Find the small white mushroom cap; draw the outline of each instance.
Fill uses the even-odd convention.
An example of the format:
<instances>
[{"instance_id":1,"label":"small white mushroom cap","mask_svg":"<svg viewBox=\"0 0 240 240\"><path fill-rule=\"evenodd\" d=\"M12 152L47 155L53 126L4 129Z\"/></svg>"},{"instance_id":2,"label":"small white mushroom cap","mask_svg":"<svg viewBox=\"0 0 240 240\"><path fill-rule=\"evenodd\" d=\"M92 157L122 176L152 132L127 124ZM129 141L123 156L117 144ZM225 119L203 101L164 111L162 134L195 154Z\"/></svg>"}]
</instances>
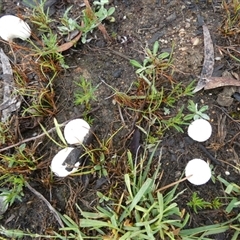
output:
<instances>
[{"instance_id":1,"label":"small white mushroom cap","mask_svg":"<svg viewBox=\"0 0 240 240\"><path fill-rule=\"evenodd\" d=\"M68 122L64 129L64 136L68 144L82 144L84 140L84 139L89 132L90 130L90 126L85 120L81 119L75 119Z\"/></svg>"},{"instance_id":2,"label":"small white mushroom cap","mask_svg":"<svg viewBox=\"0 0 240 240\"><path fill-rule=\"evenodd\" d=\"M3 40L11 42L14 38L19 38L23 40L25 40L30 37L31 33L31 30L28 24L21 19L13 15L5 15L0 18L0 35Z\"/></svg>"},{"instance_id":3,"label":"small white mushroom cap","mask_svg":"<svg viewBox=\"0 0 240 240\"><path fill-rule=\"evenodd\" d=\"M66 169L67 165L63 164L67 157L74 148L70 147L68 147L61 150L56 154L52 160L51 165L51 169L53 173L59 177L65 177L72 173L77 171L80 163L78 162L76 163L74 168L70 171L67 171Z\"/></svg>"},{"instance_id":4,"label":"small white mushroom cap","mask_svg":"<svg viewBox=\"0 0 240 240\"><path fill-rule=\"evenodd\" d=\"M208 163L201 159L194 159L189 161L185 169L185 175L186 177L192 175L192 176L188 178L188 181L195 185L200 185L204 184L209 181L209 180L211 177L211 170L208 164Z\"/></svg>"},{"instance_id":5,"label":"small white mushroom cap","mask_svg":"<svg viewBox=\"0 0 240 240\"><path fill-rule=\"evenodd\" d=\"M196 120L195 120L189 125L188 130L188 136L192 138L194 140L199 142L203 142L209 139L212 133L212 127L210 123L207 120L203 119L198 119Z\"/></svg>"}]
</instances>

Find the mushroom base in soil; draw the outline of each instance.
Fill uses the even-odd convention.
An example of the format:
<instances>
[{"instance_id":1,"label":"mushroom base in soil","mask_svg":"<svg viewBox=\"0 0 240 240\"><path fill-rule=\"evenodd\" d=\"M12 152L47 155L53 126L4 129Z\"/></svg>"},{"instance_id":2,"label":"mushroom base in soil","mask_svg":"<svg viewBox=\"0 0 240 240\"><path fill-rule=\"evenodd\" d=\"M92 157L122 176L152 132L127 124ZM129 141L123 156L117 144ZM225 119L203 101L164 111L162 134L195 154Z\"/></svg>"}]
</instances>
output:
<instances>
[{"instance_id":1,"label":"mushroom base in soil","mask_svg":"<svg viewBox=\"0 0 240 240\"><path fill-rule=\"evenodd\" d=\"M54 174L59 177L65 177L72 173L76 172L77 171L80 164L78 161L78 156L79 158L80 153L74 154L76 153L76 149L71 147L66 147L58 152L54 157L52 160L51 165L51 169ZM74 156L75 154L75 156L72 162L70 157L68 156ZM68 158L69 160L70 161L66 161Z\"/></svg>"},{"instance_id":2,"label":"mushroom base in soil","mask_svg":"<svg viewBox=\"0 0 240 240\"><path fill-rule=\"evenodd\" d=\"M195 185L201 185L206 183L210 180L211 176L211 170L208 163L201 159L194 159L189 161L185 169L185 176L188 177L189 175L188 181ZM191 174L193 176L190 176Z\"/></svg>"}]
</instances>

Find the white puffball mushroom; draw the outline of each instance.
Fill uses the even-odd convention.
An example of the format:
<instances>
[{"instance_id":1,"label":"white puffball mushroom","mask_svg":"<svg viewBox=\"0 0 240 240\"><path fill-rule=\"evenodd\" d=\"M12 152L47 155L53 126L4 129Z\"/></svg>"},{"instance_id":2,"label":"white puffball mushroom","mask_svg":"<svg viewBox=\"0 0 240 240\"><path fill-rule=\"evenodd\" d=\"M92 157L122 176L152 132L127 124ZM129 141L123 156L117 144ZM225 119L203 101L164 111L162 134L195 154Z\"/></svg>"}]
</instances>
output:
<instances>
[{"instance_id":1,"label":"white puffball mushroom","mask_svg":"<svg viewBox=\"0 0 240 240\"><path fill-rule=\"evenodd\" d=\"M25 40L31 36L31 30L28 24L21 19L13 15L5 15L0 18L0 35L3 40L10 42L15 38L19 38L23 40Z\"/></svg>"},{"instance_id":2,"label":"white puffball mushroom","mask_svg":"<svg viewBox=\"0 0 240 240\"><path fill-rule=\"evenodd\" d=\"M189 161L185 169L185 175L186 177L192 175L192 176L187 179L190 182L195 185L200 185L204 184L209 181L209 180L211 177L211 170L208 163L201 159L194 159Z\"/></svg>"},{"instance_id":3,"label":"white puffball mushroom","mask_svg":"<svg viewBox=\"0 0 240 240\"><path fill-rule=\"evenodd\" d=\"M50 167L53 173L59 177L65 177L72 173L77 171L80 164L79 162L76 163L71 171L66 170L67 164L63 164L67 157L74 148L70 147L67 147L61 150L56 154L52 160L51 165L51 167Z\"/></svg>"},{"instance_id":4,"label":"white puffball mushroom","mask_svg":"<svg viewBox=\"0 0 240 240\"><path fill-rule=\"evenodd\" d=\"M207 120L203 119L198 119L196 120L195 120L189 125L188 130L188 136L192 138L194 140L199 142L203 142L209 139L212 133L212 127L210 123Z\"/></svg>"},{"instance_id":5,"label":"white puffball mushroom","mask_svg":"<svg viewBox=\"0 0 240 240\"><path fill-rule=\"evenodd\" d=\"M68 144L82 144L84 140L85 136L86 137L90 130L90 126L85 120L81 119L76 119L69 121L66 125L64 129L64 136Z\"/></svg>"}]
</instances>

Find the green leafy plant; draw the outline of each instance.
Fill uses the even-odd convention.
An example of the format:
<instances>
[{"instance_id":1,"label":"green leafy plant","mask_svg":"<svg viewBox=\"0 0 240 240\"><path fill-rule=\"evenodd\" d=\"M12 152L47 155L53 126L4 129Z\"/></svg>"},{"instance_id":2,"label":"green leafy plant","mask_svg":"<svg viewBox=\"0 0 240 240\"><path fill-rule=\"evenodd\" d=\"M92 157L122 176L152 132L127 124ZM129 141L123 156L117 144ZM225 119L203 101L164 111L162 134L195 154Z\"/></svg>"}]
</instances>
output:
<instances>
[{"instance_id":1,"label":"green leafy plant","mask_svg":"<svg viewBox=\"0 0 240 240\"><path fill-rule=\"evenodd\" d=\"M93 100L95 101L96 99L95 94L94 94L97 88L97 87L94 88L90 80L86 80L84 77L80 77L80 78L79 82L73 82L79 87L77 88L79 89L75 90L74 95L75 100L74 101L75 105L80 105L84 104L88 110L90 107L90 101Z\"/></svg>"},{"instance_id":2,"label":"green leafy plant","mask_svg":"<svg viewBox=\"0 0 240 240\"><path fill-rule=\"evenodd\" d=\"M171 76L174 70L172 53L164 52L159 54L159 43L158 41L154 43L152 50L148 48L145 49L145 58L142 63L135 60L130 60L130 63L137 68L136 73L138 77L139 81L137 85L141 93L141 89L145 89L145 94L142 95L136 94L136 96L132 94L129 96L127 95L116 93L115 97L118 103L122 104L124 106L130 106L131 111L139 112L139 105L144 104L143 110L140 113L142 117L142 121L146 121L155 128L154 134L150 133L153 138L161 136L165 133L165 131L172 128L178 131L183 132L182 126L187 125L189 120L184 120L183 107L176 109L176 103L182 98L186 96L192 96L193 87L194 81L184 87L181 83L175 84ZM143 131L139 123L138 126ZM166 85L166 78L168 83Z\"/></svg>"},{"instance_id":3,"label":"green leafy plant","mask_svg":"<svg viewBox=\"0 0 240 240\"><path fill-rule=\"evenodd\" d=\"M207 202L200 198L199 197L195 191L192 196L192 199L186 204L189 206L193 209L195 213L198 213L198 209L204 209L208 208L212 209L218 209L223 205L218 197L214 198L212 202Z\"/></svg>"},{"instance_id":4,"label":"green leafy plant","mask_svg":"<svg viewBox=\"0 0 240 240\"><path fill-rule=\"evenodd\" d=\"M217 196L216 199L215 197L211 203L212 208L215 209L219 209L222 205L222 204L219 198Z\"/></svg>"},{"instance_id":5,"label":"green leafy plant","mask_svg":"<svg viewBox=\"0 0 240 240\"><path fill-rule=\"evenodd\" d=\"M87 41L87 34L93 30L95 28L105 19L109 17L114 13L115 9L116 8L112 7L107 10L104 6L104 5L109 3L109 1L107 0L102 0L98 1L94 1L93 5L97 6L95 10L91 11L87 7L83 12L83 27L79 27L82 32L82 38L81 36L82 43L86 43Z\"/></svg>"},{"instance_id":6,"label":"green leafy plant","mask_svg":"<svg viewBox=\"0 0 240 240\"><path fill-rule=\"evenodd\" d=\"M100 156L99 161L96 165L95 164L93 168L95 173L96 172L97 172L100 178L101 177L106 177L108 176L108 172L105 166L105 162L106 160L104 155L103 152L100 152Z\"/></svg>"},{"instance_id":7,"label":"green leafy plant","mask_svg":"<svg viewBox=\"0 0 240 240\"><path fill-rule=\"evenodd\" d=\"M19 167L20 168L23 170L29 171L30 170L35 170L36 168L37 163L40 158L35 158L34 155L35 152L34 149L28 148L26 144L21 144L20 146L15 148L15 152L10 154L0 154L2 170L4 170L4 172L11 169L15 169L16 174Z\"/></svg>"},{"instance_id":8,"label":"green leafy plant","mask_svg":"<svg viewBox=\"0 0 240 240\"><path fill-rule=\"evenodd\" d=\"M184 116L183 113L183 107L182 107L175 116L170 118L166 120L162 120L162 122L165 126L161 131L162 133L166 131L167 129L172 128L178 131L179 132L183 132L182 126L187 125L187 122L185 122L183 116Z\"/></svg>"},{"instance_id":9,"label":"green leafy plant","mask_svg":"<svg viewBox=\"0 0 240 240\"><path fill-rule=\"evenodd\" d=\"M24 177L21 175L16 175L8 173L4 173L0 178L0 186L3 188L0 188L1 194L1 196L5 196L6 198L6 204L8 204L11 206L16 200L21 201L23 196L24 196L23 191L23 190L25 183ZM6 187L7 185L8 187L8 188Z\"/></svg>"},{"instance_id":10,"label":"green leafy plant","mask_svg":"<svg viewBox=\"0 0 240 240\"><path fill-rule=\"evenodd\" d=\"M208 106L206 105L202 106L199 110L198 108L198 104L197 103L195 104L191 99L190 101L189 99L187 108L191 113L186 115L184 118L184 120L191 120L191 119L195 120L201 118L206 120L210 120L210 117L205 113L208 109Z\"/></svg>"},{"instance_id":11,"label":"green leafy plant","mask_svg":"<svg viewBox=\"0 0 240 240\"><path fill-rule=\"evenodd\" d=\"M40 31L45 32L51 32L51 29L50 24L54 22L54 20L50 18L49 13L49 7L45 12L44 6L47 0L40 0L39 3L36 4L32 6L33 8L33 12L31 18L32 23L36 24L37 27Z\"/></svg>"},{"instance_id":12,"label":"green leafy plant","mask_svg":"<svg viewBox=\"0 0 240 240\"><path fill-rule=\"evenodd\" d=\"M197 192L194 192L192 195L192 199L186 204L189 206L192 208L193 208L194 212L197 213L198 213L198 209L203 209L207 208L211 206L211 203L205 201L197 195Z\"/></svg>"},{"instance_id":13,"label":"green leafy plant","mask_svg":"<svg viewBox=\"0 0 240 240\"><path fill-rule=\"evenodd\" d=\"M172 61L172 53L164 52L160 54L158 54L159 48L159 43L160 42L156 41L153 46L152 52L149 48L145 48L145 52L146 56L142 64L135 60L130 60L130 62L133 66L137 68L136 73L139 77L143 79L151 88L152 94L156 94L157 90L155 86L155 81L158 76L161 75L168 76L163 72L171 68L173 68Z\"/></svg>"},{"instance_id":14,"label":"green leafy plant","mask_svg":"<svg viewBox=\"0 0 240 240\"><path fill-rule=\"evenodd\" d=\"M82 17L81 15L82 23L83 24L79 24L77 21L80 16L74 19L68 16L70 11L72 7L69 7L65 12L63 16L60 20L63 25L58 27L59 30L62 35L67 35L72 32L76 30L78 30L82 32L82 36L81 37L82 43L86 43L87 41L87 34L97 27L104 20L111 16L114 13L115 9L114 7L110 7L109 9L104 8L106 7L104 6L110 2L107 0L102 0L98 1L94 1L93 4L96 8L92 10L87 7L85 10L82 11Z\"/></svg>"},{"instance_id":15,"label":"green leafy plant","mask_svg":"<svg viewBox=\"0 0 240 240\"><path fill-rule=\"evenodd\" d=\"M62 18L60 18L60 23L61 21L62 26L58 26L58 28L60 32L61 35L67 35L74 31L79 29L80 27L77 21L79 17L75 19L72 19L72 18L68 16L70 11L71 10L73 6L70 6L65 12Z\"/></svg>"},{"instance_id":16,"label":"green leafy plant","mask_svg":"<svg viewBox=\"0 0 240 240\"><path fill-rule=\"evenodd\" d=\"M154 138L156 138L155 134L162 137L166 130L170 129L174 129L180 132L183 132L182 126L189 124L189 121L184 119L183 108L182 106L180 109L175 109L173 103L190 93L192 88L192 82L186 87L189 92L185 92L181 90L184 87L179 88L179 91L175 91L175 88L173 88L174 93L166 91L165 94L163 87L160 91L156 90L157 92L149 94L148 92L144 95L128 95L122 92L119 92L112 88L115 92L114 97L115 102L121 107L125 107L132 112L140 114L142 120L138 122L145 121L154 126L155 129L154 134L148 133ZM142 130L141 131L145 133L145 130L138 123L137 127ZM166 114L166 109L165 105L170 106L167 110L170 114ZM169 102L167 96L171 94L171 103ZM145 105L142 110L139 106L144 105ZM166 98L164 97L166 93Z\"/></svg>"},{"instance_id":17,"label":"green leafy plant","mask_svg":"<svg viewBox=\"0 0 240 240\"><path fill-rule=\"evenodd\" d=\"M38 162L41 159L35 157L35 150L30 148L25 144L22 144L18 147L16 147L14 152L10 153L0 154L1 163L0 168L1 175L0 178L1 195L6 196L6 201L10 206L17 200L21 201L23 194L24 187L25 183L25 178L26 174L32 171L36 170Z\"/></svg>"},{"instance_id":18,"label":"green leafy plant","mask_svg":"<svg viewBox=\"0 0 240 240\"><path fill-rule=\"evenodd\" d=\"M58 41L58 34L52 30L53 28L51 24L57 21L53 19L49 16L49 7L45 11L44 5L45 7L46 0L41 0L40 3L36 3L33 7L33 12L31 18L31 22L36 25L38 31L42 33L41 35L41 39L37 41L29 39L29 42L33 49L31 49L38 60L39 65L43 75L47 72L49 73L49 70L53 72L53 76L51 80L55 78L56 74L59 70L58 63L63 68L67 68L69 67L65 64L64 57L59 50Z\"/></svg>"},{"instance_id":19,"label":"green leafy plant","mask_svg":"<svg viewBox=\"0 0 240 240\"><path fill-rule=\"evenodd\" d=\"M174 107L174 104L179 100L184 97L189 96L187 97L192 97L193 95L193 93L192 92L194 87L193 86L195 82L196 81L193 81L188 84L189 85L183 86L182 83L174 84L172 86L171 91L166 91L165 97L163 100L166 105L170 107Z\"/></svg>"},{"instance_id":20,"label":"green leafy plant","mask_svg":"<svg viewBox=\"0 0 240 240\"><path fill-rule=\"evenodd\" d=\"M49 72L50 69L53 73L53 77L52 78L53 80L56 75L56 74L59 70L59 66L58 65L59 63L62 68L67 69L68 67L65 63L64 57L60 51L59 52L58 39L58 35L53 33L50 29L50 31L41 35L42 44L38 44L31 40L29 40L29 42L33 48L32 49L34 55L38 58L38 62L43 75L45 75L45 72ZM48 71L45 70L48 69Z\"/></svg>"}]
</instances>

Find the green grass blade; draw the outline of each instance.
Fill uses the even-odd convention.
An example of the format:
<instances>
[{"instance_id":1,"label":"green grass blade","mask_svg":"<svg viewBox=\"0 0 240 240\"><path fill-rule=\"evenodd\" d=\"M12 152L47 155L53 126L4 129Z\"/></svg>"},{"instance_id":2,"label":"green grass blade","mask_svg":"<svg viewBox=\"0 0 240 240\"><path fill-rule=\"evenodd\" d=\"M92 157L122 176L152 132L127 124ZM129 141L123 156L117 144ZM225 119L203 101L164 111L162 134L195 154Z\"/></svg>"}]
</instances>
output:
<instances>
[{"instance_id":1,"label":"green grass blade","mask_svg":"<svg viewBox=\"0 0 240 240\"><path fill-rule=\"evenodd\" d=\"M59 137L63 144L67 146L66 140L65 139L60 128L60 126L57 121L55 117L54 119L54 123L58 137Z\"/></svg>"},{"instance_id":2,"label":"green grass blade","mask_svg":"<svg viewBox=\"0 0 240 240\"><path fill-rule=\"evenodd\" d=\"M43 126L40 122L39 124L46 136L58 146L62 148L66 147L64 146L63 146L56 141L56 140L52 138L45 128Z\"/></svg>"},{"instance_id":3,"label":"green grass blade","mask_svg":"<svg viewBox=\"0 0 240 240\"><path fill-rule=\"evenodd\" d=\"M109 223L106 221L97 220L89 219L80 219L80 227L87 228L95 228L93 229L98 228L107 227L111 229L114 229L119 230L119 229L110 223Z\"/></svg>"},{"instance_id":4,"label":"green grass blade","mask_svg":"<svg viewBox=\"0 0 240 240\"><path fill-rule=\"evenodd\" d=\"M129 207L129 211L131 212L137 204L143 197L146 193L147 191L151 191L152 186L153 182L153 180L149 178L148 178L144 184L142 186L132 201L132 202Z\"/></svg>"},{"instance_id":5,"label":"green grass blade","mask_svg":"<svg viewBox=\"0 0 240 240\"><path fill-rule=\"evenodd\" d=\"M125 208L124 212L122 214L119 219L120 222L130 214L134 208L143 197L149 190L150 192L152 188L153 180L149 178L146 181L139 190L132 200L130 205L129 206ZM125 174L125 178L127 178L128 179L126 183L129 185L128 188L130 188L130 183L129 175L127 174Z\"/></svg>"},{"instance_id":6,"label":"green grass blade","mask_svg":"<svg viewBox=\"0 0 240 240\"><path fill-rule=\"evenodd\" d=\"M193 236L199 234L203 233L205 235L211 235L219 233L222 233L230 229L231 228L230 224L236 220L240 218L240 214L239 213L236 217L226 222L218 224L210 225L196 228L190 229L185 229L180 231L180 236L183 237L195 237Z\"/></svg>"},{"instance_id":7,"label":"green grass blade","mask_svg":"<svg viewBox=\"0 0 240 240\"><path fill-rule=\"evenodd\" d=\"M131 198L132 200L133 198L133 196L131 188L131 181L129 175L130 174L125 174L124 177L125 183L129 194Z\"/></svg>"}]
</instances>

